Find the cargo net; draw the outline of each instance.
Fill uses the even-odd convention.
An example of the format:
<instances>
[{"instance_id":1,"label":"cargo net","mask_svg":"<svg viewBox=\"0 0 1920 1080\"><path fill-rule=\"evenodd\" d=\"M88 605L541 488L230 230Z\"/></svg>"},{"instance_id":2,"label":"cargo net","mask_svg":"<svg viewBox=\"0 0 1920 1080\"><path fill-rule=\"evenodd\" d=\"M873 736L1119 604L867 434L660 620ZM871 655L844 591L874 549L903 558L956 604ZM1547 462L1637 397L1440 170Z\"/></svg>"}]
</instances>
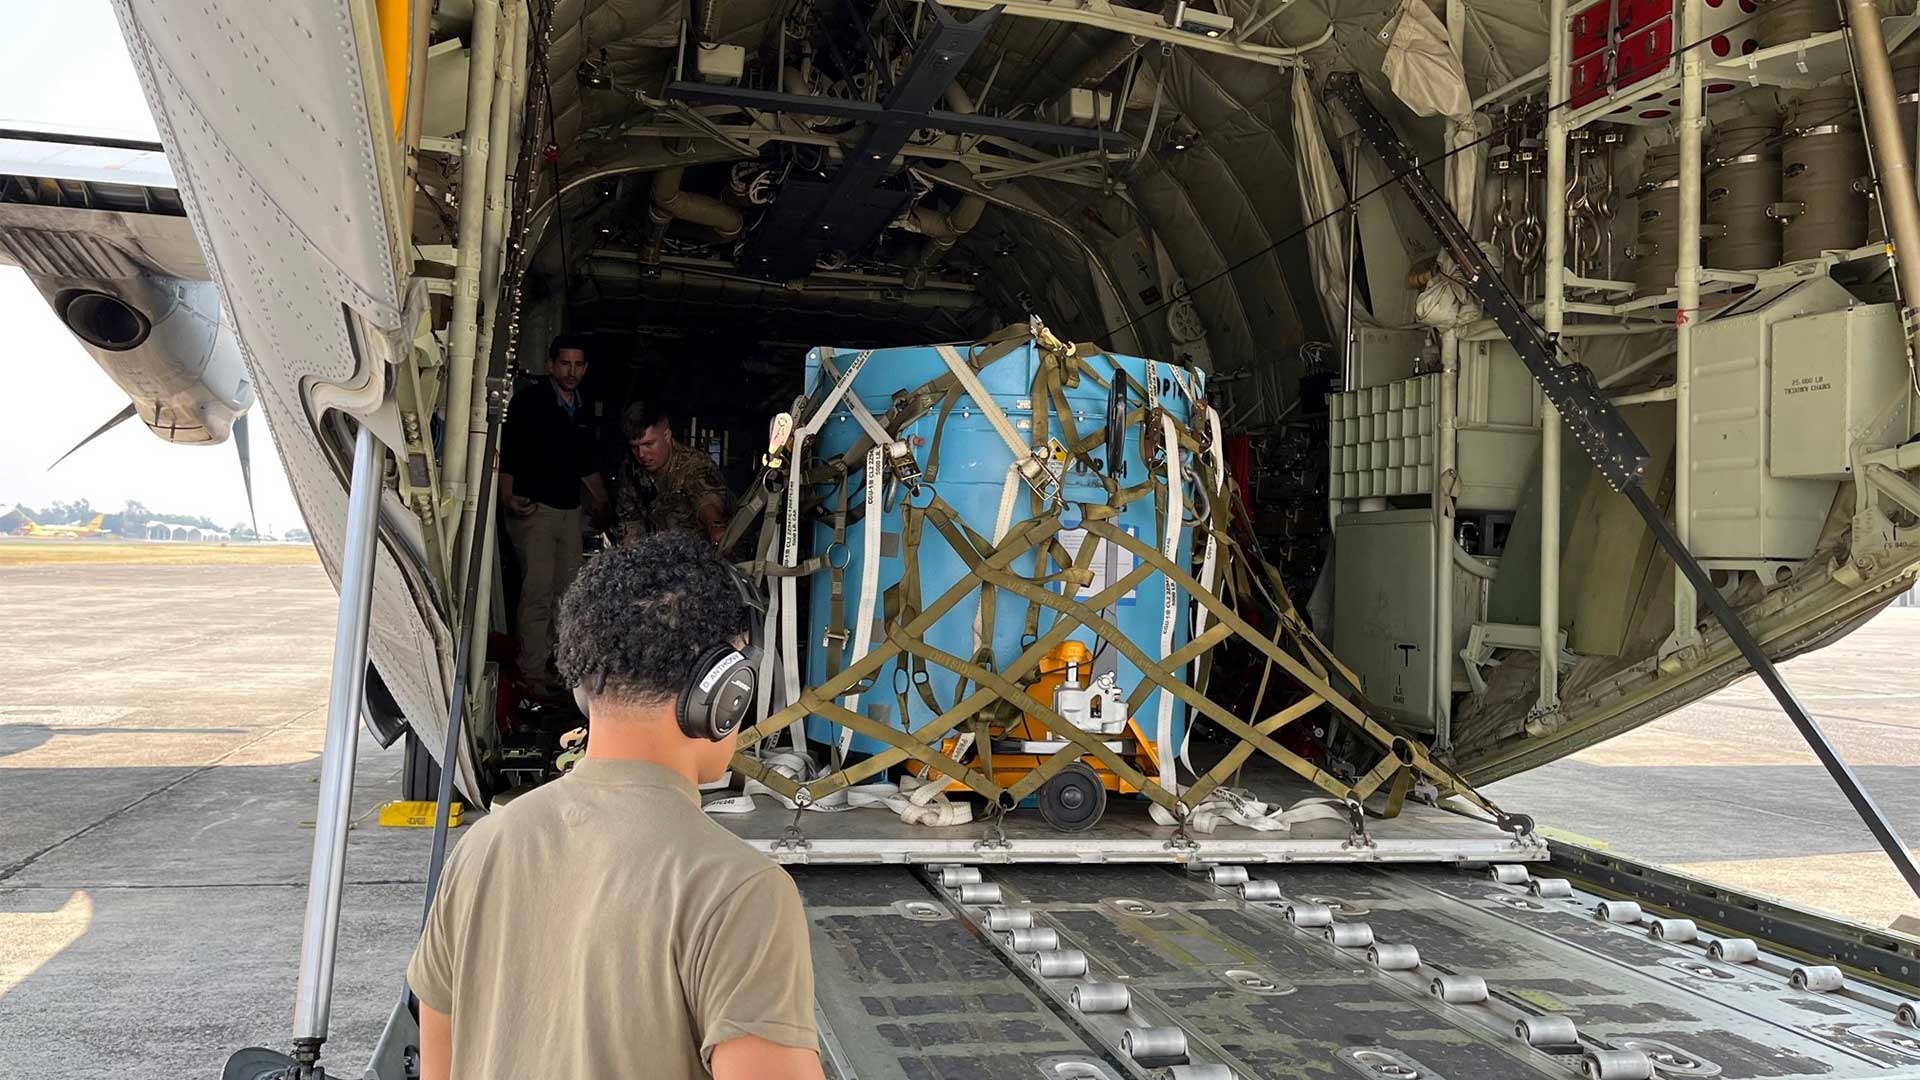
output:
<instances>
[{"instance_id":1,"label":"cargo net","mask_svg":"<svg viewBox=\"0 0 1920 1080\"><path fill-rule=\"evenodd\" d=\"M1503 813L1417 743L1383 727L1359 704L1358 680L1311 631L1288 599L1277 572L1230 534L1236 489L1227 476L1220 420L1195 373L1148 362L1146 379L1129 379L1117 361L1090 347L1061 342L1037 320L965 349L939 347L947 373L893 395L891 407L877 417L849 390L871 353L847 355L844 369L823 349L818 387L775 421L761 478L730 525L723 547L731 552L758 525L757 558L743 567L766 595L758 720L744 732L732 767L746 779L747 796L708 804L710 812L746 812L759 791L798 811L884 805L912 824L947 825L973 820L972 807L947 796L971 790L996 817L1037 795L1042 816L1060 829L1090 827L1112 791L1144 796L1156 823L1203 833L1225 822L1273 830L1306 816L1339 817L1363 832L1363 807L1392 818L1415 789L1435 799L1457 794L1510 830L1530 824ZM991 536L975 530L938 491L942 431L962 400L984 415L1014 451ZM1060 682L1058 651L1080 630L1123 655L1142 675L1127 695L1123 731L1064 717L1041 687ZM881 614L867 594L848 612L846 539L858 520L868 552L876 550L883 488L899 499L902 579L887 589ZM1270 684L1289 688L1286 705L1263 716L1242 717L1204 692L1215 650L1235 638L1257 656L1261 703ZM1031 430L1022 437L979 382L979 374L1034 343ZM803 686L798 585L816 573L831 576L824 682ZM1327 794L1288 811L1229 786L1252 755L1263 754ZM1226 734L1230 744L1217 762L1184 778L1168 733L1176 701ZM1112 622L1113 605L1158 574L1163 578L1165 608L1158 654L1150 654ZM1337 774L1282 743L1284 730L1320 713L1349 765ZM958 655L927 644L926 633L978 594L974 655ZM936 535L967 568L960 580L934 597L923 594L919 551ZM808 442L843 404L864 431L841 455L810 462ZM1113 435L1138 430L1150 476L1125 486L1096 457L1125 447ZM1099 429L1081 432L1064 394L1084 379L1108 392L1108 415ZM991 641L999 607L1024 604L1025 631L1017 657L995 665ZM1102 479L1105 500L1069 502L1061 497L1063 471L1077 461ZM1130 554L1131 567L1083 600L1077 596L1096 581L1097 539ZM1115 524L1126 506L1152 499L1160 535L1151 544ZM1187 424L1160 405L1156 369L1177 379L1192 403ZM826 519L834 540L823 553L800 557L800 529ZM856 711L859 699L891 690L899 726ZM810 745L804 729L809 716L840 726L840 739ZM933 411L934 437L916 449L900 433ZM938 667L958 677L950 701L940 701L928 673ZM878 753L848 761L847 750L856 733L885 745ZM1175 611L1191 603L1190 638L1173 647ZM850 513L850 477L864 473L864 514ZM1192 566L1183 564L1177 535L1190 508ZM1085 529L1085 540L1071 552L1058 536L1062 527ZM1016 573L1015 563L1034 553L1034 574ZM897 667L891 689L875 685L889 665ZM925 705L920 722L908 727L914 697ZM1244 607L1270 626L1264 633L1241 615ZM1011 744L1031 752L1008 756L994 748ZM1184 505L1194 479L1203 497ZM1158 710L1140 710L1158 692Z\"/></svg>"}]
</instances>

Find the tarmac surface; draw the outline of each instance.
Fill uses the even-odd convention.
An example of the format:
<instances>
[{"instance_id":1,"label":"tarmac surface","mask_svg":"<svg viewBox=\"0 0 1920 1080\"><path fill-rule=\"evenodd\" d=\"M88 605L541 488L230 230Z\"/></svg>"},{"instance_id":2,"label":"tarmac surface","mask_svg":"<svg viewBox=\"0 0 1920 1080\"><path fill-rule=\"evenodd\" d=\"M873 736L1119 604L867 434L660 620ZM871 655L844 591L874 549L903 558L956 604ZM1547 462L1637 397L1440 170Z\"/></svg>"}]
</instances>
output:
<instances>
[{"instance_id":1,"label":"tarmac surface","mask_svg":"<svg viewBox=\"0 0 1920 1080\"><path fill-rule=\"evenodd\" d=\"M111 1075L214 1076L231 1050L255 1043L283 1049L290 1029L332 639L335 593L316 560L115 561L103 550L98 558L0 559L0 669L7 677L0 699L0 1077L73 1080ZM1757 686L1746 682L1713 699L1563 762L1495 785L1502 801L1579 836L1605 838L1619 852L1685 865L1693 872L1881 923L1917 909L1791 729ZM1911 662L1920 609L1892 610L1836 647L1792 663L1789 676L1909 835L1920 834L1920 670ZM430 831L378 828L369 816L351 834L330 1043L336 1075L357 1076L402 990L402 973L420 915ZM354 816L369 815L399 791L400 748L382 751L362 734Z\"/></svg>"},{"instance_id":2,"label":"tarmac surface","mask_svg":"<svg viewBox=\"0 0 1920 1080\"><path fill-rule=\"evenodd\" d=\"M291 1024L334 622L334 591L311 554L294 565L0 565L0 670L7 674L0 706L0 1077L73 1080L113 1075L216 1077L229 1052L256 1042L284 1050ZM332 1022L335 1069L357 1077L403 987L403 969L420 916L429 831L380 829L369 818L351 833ZM354 814L363 816L397 794L400 749L381 751L363 732Z\"/></svg>"}]
</instances>

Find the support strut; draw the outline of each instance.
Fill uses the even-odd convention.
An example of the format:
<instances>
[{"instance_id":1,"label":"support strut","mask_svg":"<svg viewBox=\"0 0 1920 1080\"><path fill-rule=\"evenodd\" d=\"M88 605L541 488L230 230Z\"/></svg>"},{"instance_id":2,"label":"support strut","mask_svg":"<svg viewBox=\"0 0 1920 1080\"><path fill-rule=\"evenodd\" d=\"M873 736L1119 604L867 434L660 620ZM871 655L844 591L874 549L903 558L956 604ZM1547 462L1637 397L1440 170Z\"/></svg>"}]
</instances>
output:
<instances>
[{"instance_id":1,"label":"support strut","mask_svg":"<svg viewBox=\"0 0 1920 1080\"><path fill-rule=\"evenodd\" d=\"M1380 157L1466 277L1466 284L1518 354L1609 487L1626 496L1661 546L1710 609L1737 650L1769 690L1916 895L1920 895L1920 869L1900 835L1781 676L1754 636L1683 543L1643 486L1649 454L1609 400L1596 388L1592 372L1581 363L1560 363L1558 339L1534 321L1421 169L1414 155L1365 96L1355 75L1340 73L1329 78L1326 91L1352 114L1362 135Z\"/></svg>"},{"instance_id":2,"label":"support strut","mask_svg":"<svg viewBox=\"0 0 1920 1080\"><path fill-rule=\"evenodd\" d=\"M327 1037L361 707L364 700L379 504L386 451L367 424L360 426L355 443L345 540L339 572L339 603L327 719L294 1018L294 1057L303 1074L312 1068Z\"/></svg>"}]
</instances>

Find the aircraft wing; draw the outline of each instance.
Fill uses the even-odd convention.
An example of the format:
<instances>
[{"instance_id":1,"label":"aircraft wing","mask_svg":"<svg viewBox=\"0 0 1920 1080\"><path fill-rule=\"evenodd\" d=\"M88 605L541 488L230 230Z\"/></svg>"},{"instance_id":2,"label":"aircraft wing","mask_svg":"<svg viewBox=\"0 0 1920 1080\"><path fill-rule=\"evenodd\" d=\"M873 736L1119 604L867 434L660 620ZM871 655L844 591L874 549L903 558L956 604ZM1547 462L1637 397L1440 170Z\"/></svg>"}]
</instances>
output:
<instances>
[{"instance_id":1,"label":"aircraft wing","mask_svg":"<svg viewBox=\"0 0 1920 1080\"><path fill-rule=\"evenodd\" d=\"M325 0L265 4L226 0L186 7L152 0L115 0L122 32L164 144L183 210L276 440L292 488L323 561L336 579L347 513L346 479L353 437L346 420L371 423L388 443L399 442L397 418L380 410L387 395L383 372L403 341L398 196L405 174L382 91L372 4ZM375 669L398 708L431 745L444 722L450 639L441 605L423 570L417 514L387 492L374 591L370 655Z\"/></svg>"}]
</instances>

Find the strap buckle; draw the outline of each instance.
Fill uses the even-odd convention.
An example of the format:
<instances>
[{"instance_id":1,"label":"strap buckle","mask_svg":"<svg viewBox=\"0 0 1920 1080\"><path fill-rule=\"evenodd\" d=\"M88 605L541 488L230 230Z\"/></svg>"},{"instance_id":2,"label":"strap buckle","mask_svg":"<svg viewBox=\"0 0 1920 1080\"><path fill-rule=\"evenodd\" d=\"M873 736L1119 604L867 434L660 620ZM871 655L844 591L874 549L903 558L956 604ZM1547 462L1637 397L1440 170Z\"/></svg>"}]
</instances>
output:
<instances>
[{"instance_id":1,"label":"strap buckle","mask_svg":"<svg viewBox=\"0 0 1920 1080\"><path fill-rule=\"evenodd\" d=\"M924 474L911 445L906 439L891 442L886 448L888 464L896 479L900 484L909 488L914 488L918 486Z\"/></svg>"}]
</instances>

